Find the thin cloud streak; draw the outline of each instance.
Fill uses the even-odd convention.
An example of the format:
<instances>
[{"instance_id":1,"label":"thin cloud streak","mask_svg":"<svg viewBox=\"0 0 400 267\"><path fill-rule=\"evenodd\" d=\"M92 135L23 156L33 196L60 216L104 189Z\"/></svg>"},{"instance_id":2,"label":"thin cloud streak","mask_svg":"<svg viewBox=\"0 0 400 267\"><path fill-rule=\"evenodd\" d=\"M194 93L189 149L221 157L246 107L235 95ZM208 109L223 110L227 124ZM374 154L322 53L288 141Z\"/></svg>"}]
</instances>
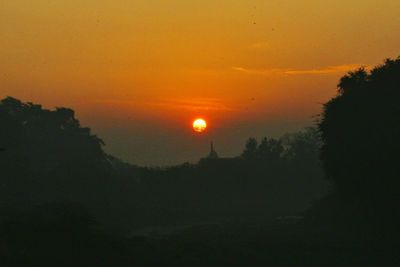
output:
<instances>
[{"instance_id":1,"label":"thin cloud streak","mask_svg":"<svg viewBox=\"0 0 400 267\"><path fill-rule=\"evenodd\" d=\"M239 72L256 75L282 75L286 76L297 75L325 75L342 73L350 71L362 67L368 68L370 67L362 64L348 64L346 65L341 65L333 66L317 69L299 69L283 68L261 69L252 69L240 67L233 67L232 69Z\"/></svg>"},{"instance_id":2,"label":"thin cloud streak","mask_svg":"<svg viewBox=\"0 0 400 267\"><path fill-rule=\"evenodd\" d=\"M149 102L145 103L148 105L170 108L179 109L183 109L195 111L231 111L232 109L224 104L219 99L211 98L197 98L193 99L174 99L161 101Z\"/></svg>"},{"instance_id":3,"label":"thin cloud streak","mask_svg":"<svg viewBox=\"0 0 400 267\"><path fill-rule=\"evenodd\" d=\"M141 101L119 100L114 100L110 99L104 100L97 100L94 102L98 103L114 105L125 106L157 107L169 109L181 109L195 111L232 111L232 109L224 104L220 99L212 98L190 98L186 99L184 98L182 99L170 99L150 101L145 102Z\"/></svg>"}]
</instances>

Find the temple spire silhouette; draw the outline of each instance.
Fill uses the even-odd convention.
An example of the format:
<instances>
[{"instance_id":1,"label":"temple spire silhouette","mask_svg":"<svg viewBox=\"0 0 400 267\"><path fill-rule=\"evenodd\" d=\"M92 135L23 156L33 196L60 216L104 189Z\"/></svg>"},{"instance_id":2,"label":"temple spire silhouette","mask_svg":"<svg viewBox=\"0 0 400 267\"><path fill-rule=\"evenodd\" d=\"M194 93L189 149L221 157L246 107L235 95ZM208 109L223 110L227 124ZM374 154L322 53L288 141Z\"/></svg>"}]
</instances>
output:
<instances>
[{"instance_id":1,"label":"temple spire silhouette","mask_svg":"<svg viewBox=\"0 0 400 267\"><path fill-rule=\"evenodd\" d=\"M215 152L213 141L211 141L210 148L210 152L207 158L211 159L215 159L219 158L219 157L216 151Z\"/></svg>"}]
</instances>

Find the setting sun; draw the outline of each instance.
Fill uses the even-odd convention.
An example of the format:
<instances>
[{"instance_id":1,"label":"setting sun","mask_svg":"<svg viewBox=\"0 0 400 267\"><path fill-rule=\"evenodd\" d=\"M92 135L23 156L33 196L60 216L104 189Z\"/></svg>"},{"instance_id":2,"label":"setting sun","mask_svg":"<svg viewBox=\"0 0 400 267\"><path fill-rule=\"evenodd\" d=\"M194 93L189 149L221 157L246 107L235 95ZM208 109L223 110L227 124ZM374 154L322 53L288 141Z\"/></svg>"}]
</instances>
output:
<instances>
[{"instance_id":1,"label":"setting sun","mask_svg":"<svg viewBox=\"0 0 400 267\"><path fill-rule=\"evenodd\" d=\"M203 132L207 128L207 124L205 120L200 118L195 120L194 119L193 125L193 129L194 131L199 133Z\"/></svg>"},{"instance_id":2,"label":"setting sun","mask_svg":"<svg viewBox=\"0 0 400 267\"><path fill-rule=\"evenodd\" d=\"M399 266L400 226L400 154L400 0L264 0L0 0L0 211L0 239L1 257L7 266L42 266L57 261L66 266L97 266L101 261L113 266L125 266L132 261L148 267L169 266L292 266L296 261L298 266Z\"/></svg>"}]
</instances>

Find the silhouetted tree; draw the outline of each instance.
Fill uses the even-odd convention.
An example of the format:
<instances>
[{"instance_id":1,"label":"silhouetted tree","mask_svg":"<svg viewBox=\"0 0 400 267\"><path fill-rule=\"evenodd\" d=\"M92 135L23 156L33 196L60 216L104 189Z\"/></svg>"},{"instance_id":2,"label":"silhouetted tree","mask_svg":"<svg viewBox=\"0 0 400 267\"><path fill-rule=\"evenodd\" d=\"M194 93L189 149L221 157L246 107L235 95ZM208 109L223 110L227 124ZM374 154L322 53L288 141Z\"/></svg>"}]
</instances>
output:
<instances>
[{"instance_id":1,"label":"silhouetted tree","mask_svg":"<svg viewBox=\"0 0 400 267\"><path fill-rule=\"evenodd\" d=\"M269 140L267 137L263 138L260 144L257 149L257 154L260 159L262 159L275 162L279 160L284 150L281 140L278 140L273 138L269 138Z\"/></svg>"},{"instance_id":2,"label":"silhouetted tree","mask_svg":"<svg viewBox=\"0 0 400 267\"><path fill-rule=\"evenodd\" d=\"M246 159L251 159L255 158L257 153L258 143L256 139L254 138L249 138L246 143L245 148L242 154L242 157Z\"/></svg>"},{"instance_id":3,"label":"silhouetted tree","mask_svg":"<svg viewBox=\"0 0 400 267\"><path fill-rule=\"evenodd\" d=\"M376 67L369 72L363 68L347 74L340 81L338 95L325 104L319 127L322 135L323 146L321 155L328 178L335 184L336 188L341 195L370 214L384 212L386 216L396 213L400 202L399 194L400 180L398 164L400 160L400 106L399 102L400 96L400 58L395 60L387 59L384 64Z\"/></svg>"},{"instance_id":4,"label":"silhouetted tree","mask_svg":"<svg viewBox=\"0 0 400 267\"><path fill-rule=\"evenodd\" d=\"M24 103L17 99L10 97L0 100L0 147L7 149L1 154L0 167L2 171L0 193L2 197L0 207L11 205L21 205L25 203L67 199L79 200L104 201L108 182L111 170L111 166L107 157L102 148L103 144L102 140L92 134L89 128L81 127L79 121L75 118L73 110L65 108L58 108L54 110L43 109L41 105L30 103Z\"/></svg>"},{"instance_id":5,"label":"silhouetted tree","mask_svg":"<svg viewBox=\"0 0 400 267\"><path fill-rule=\"evenodd\" d=\"M322 144L321 141L321 137L318 129L314 127L309 127L302 131L290 134L286 134L282 137L282 141L285 148L284 155L286 159L291 161L308 162L319 162L319 155Z\"/></svg>"}]
</instances>

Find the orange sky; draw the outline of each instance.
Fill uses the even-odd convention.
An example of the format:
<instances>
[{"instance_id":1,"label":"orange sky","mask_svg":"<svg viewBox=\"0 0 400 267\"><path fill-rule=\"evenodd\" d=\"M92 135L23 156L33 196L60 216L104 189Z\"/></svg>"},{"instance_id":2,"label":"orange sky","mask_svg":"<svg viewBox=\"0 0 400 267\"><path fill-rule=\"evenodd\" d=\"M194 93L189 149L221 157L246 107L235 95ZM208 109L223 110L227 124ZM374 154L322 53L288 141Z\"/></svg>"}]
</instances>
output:
<instances>
[{"instance_id":1,"label":"orange sky","mask_svg":"<svg viewBox=\"0 0 400 267\"><path fill-rule=\"evenodd\" d=\"M2 0L0 6L0 98L7 95L43 104L47 107L66 106L74 108L84 125L88 125L106 141L108 151L127 160L140 164L171 164L187 160L194 161L207 152L209 140L214 139L220 154L231 155L239 153L246 138L250 136L278 135L312 123L312 116L320 112L321 104L334 95L338 79L347 71L361 65L369 66L381 63L385 57L397 57L400 53L400 1L383 0L378 3L374 0L353 1L291 0L204 0L200 1L166 0L107 0ZM190 130L191 120L200 114L209 120L209 132L202 136L195 136Z\"/></svg>"}]
</instances>

